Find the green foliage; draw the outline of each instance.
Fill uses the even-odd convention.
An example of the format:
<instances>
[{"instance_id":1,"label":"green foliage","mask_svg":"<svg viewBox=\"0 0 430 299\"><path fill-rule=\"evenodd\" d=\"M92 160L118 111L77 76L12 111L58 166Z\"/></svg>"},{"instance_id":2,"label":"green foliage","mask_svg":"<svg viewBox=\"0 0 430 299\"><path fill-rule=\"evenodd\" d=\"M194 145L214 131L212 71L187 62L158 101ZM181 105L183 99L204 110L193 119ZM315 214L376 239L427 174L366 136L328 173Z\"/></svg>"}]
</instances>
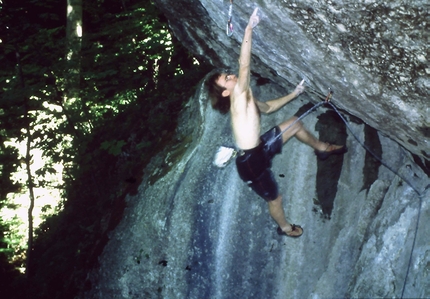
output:
<instances>
[{"instance_id":1,"label":"green foliage","mask_svg":"<svg viewBox=\"0 0 430 299\"><path fill-rule=\"evenodd\" d=\"M11 178L11 173L15 172L19 164L18 158L18 154L17 149L5 145L4 141L0 145L0 166L1 164L0 173L0 208L1 206L1 202L5 199L7 194L13 192L19 192L21 185L15 182Z\"/></svg>"},{"instance_id":2,"label":"green foliage","mask_svg":"<svg viewBox=\"0 0 430 299\"><path fill-rule=\"evenodd\" d=\"M15 216L11 220L7 221L0 219L0 261L4 256L7 260L12 261L15 266L22 266L24 262L23 259L23 253L25 252L25 248L22 247L21 237L20 232L14 232L13 229L14 224L18 223L22 220ZM0 264L0 269L5 266Z\"/></svg>"},{"instance_id":3,"label":"green foliage","mask_svg":"<svg viewBox=\"0 0 430 299\"><path fill-rule=\"evenodd\" d=\"M102 142L101 147L102 149L107 150L109 154L111 154L115 156L118 156L122 151L122 147L127 144L124 140L115 140L111 141L106 141Z\"/></svg>"},{"instance_id":4,"label":"green foliage","mask_svg":"<svg viewBox=\"0 0 430 299\"><path fill-rule=\"evenodd\" d=\"M36 232L37 237L28 271L31 298L71 298L83 291L86 274L94 267L106 241L108 232L118 224L125 206L125 195L136 190L146 163L165 146L171 143L178 113L194 91L194 87L209 69L205 64L189 54L171 34L164 18L157 10L152 1L135 0L116 1L112 0L84 1L83 35L79 76L79 92L76 100L65 99L68 73L77 67L66 60L66 1L32 1L17 0L0 3L0 35L2 50L0 54L0 91L0 135L1 189L0 208L7 193L20 191L21 186L9 178L21 164L17 151L4 143L9 140L22 140L28 124L31 128L31 147L42 150L47 163L35 173L37 186L53 185L48 178L56 171L54 165L60 162L64 168L64 185L54 187L61 188L65 198L60 208L64 208L58 215L48 218ZM0 249L12 244L4 238ZM5 225L0 232L10 229ZM29 119L23 116L29 111Z\"/></svg>"}]
</instances>

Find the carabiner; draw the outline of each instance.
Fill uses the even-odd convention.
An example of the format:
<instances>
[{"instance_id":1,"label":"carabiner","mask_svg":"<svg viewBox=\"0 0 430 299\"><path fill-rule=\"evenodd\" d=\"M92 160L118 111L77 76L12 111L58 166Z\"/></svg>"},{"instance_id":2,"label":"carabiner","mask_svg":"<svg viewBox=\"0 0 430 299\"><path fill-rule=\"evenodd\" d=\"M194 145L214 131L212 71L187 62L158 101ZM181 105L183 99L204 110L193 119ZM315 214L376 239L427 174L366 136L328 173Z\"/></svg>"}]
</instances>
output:
<instances>
[{"instance_id":1,"label":"carabiner","mask_svg":"<svg viewBox=\"0 0 430 299\"><path fill-rule=\"evenodd\" d=\"M331 99L334 92L329 88L329 92L325 100L326 103L328 103Z\"/></svg>"}]
</instances>

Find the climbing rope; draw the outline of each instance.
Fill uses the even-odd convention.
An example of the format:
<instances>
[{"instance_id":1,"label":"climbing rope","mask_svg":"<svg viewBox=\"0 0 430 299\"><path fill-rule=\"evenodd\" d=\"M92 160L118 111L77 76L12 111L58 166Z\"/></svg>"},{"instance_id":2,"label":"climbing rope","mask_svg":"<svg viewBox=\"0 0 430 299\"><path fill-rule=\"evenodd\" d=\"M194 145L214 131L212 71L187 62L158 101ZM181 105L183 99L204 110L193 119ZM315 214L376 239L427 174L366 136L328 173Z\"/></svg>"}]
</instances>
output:
<instances>
[{"instance_id":1,"label":"climbing rope","mask_svg":"<svg viewBox=\"0 0 430 299\"><path fill-rule=\"evenodd\" d=\"M308 115L319 107L326 103L327 103L330 101L333 94L333 91L329 89L329 92L327 96L326 97L324 102L320 102L318 103L312 107L299 117L292 123L283 130L277 135L271 139L266 142L270 145L284 133L294 125L302 119ZM299 85L301 85L303 84L305 79L303 79Z\"/></svg>"},{"instance_id":2,"label":"climbing rope","mask_svg":"<svg viewBox=\"0 0 430 299\"><path fill-rule=\"evenodd\" d=\"M390 166L386 163L379 157L356 136L348 123L338 110L335 105L333 105L329 100L328 103L335 111L343 121L348 129L354 137L365 150L367 151L376 159L383 165L392 172L404 181L419 195L421 195L421 194L413 185L410 181L403 176L399 174L399 172L395 170Z\"/></svg>"},{"instance_id":3,"label":"climbing rope","mask_svg":"<svg viewBox=\"0 0 430 299\"><path fill-rule=\"evenodd\" d=\"M358 138L349 124L346 120L341 114L335 105L331 103L331 99L333 95L333 91L329 87L329 91L325 99L325 100L315 105L307 111L286 128L281 132L270 140L267 143L271 144L278 138L295 124L316 109L324 104L329 104L339 116L342 120L355 139L359 142L359 144L384 166L404 181L420 196L422 196L421 194L408 179L401 175L379 157L368 147ZM322 94L311 87L307 85L307 89L311 89L313 92L322 98Z\"/></svg>"},{"instance_id":4,"label":"climbing rope","mask_svg":"<svg viewBox=\"0 0 430 299\"><path fill-rule=\"evenodd\" d=\"M228 37L232 36L233 32L232 16L233 6L233 0L230 0L230 4L228 14L228 20L227 22L226 33Z\"/></svg>"},{"instance_id":5,"label":"climbing rope","mask_svg":"<svg viewBox=\"0 0 430 299\"><path fill-rule=\"evenodd\" d=\"M407 280L412 262L412 258L416 242L417 233L419 225L420 220L422 203L422 199L424 196L425 191L430 188L430 183L425 189L421 195L419 195L419 206L417 218L412 246L411 249L411 253L409 258L407 270L404 281L402 289L402 293L400 298L403 298L404 296L405 287L407 282Z\"/></svg>"},{"instance_id":6,"label":"climbing rope","mask_svg":"<svg viewBox=\"0 0 430 299\"><path fill-rule=\"evenodd\" d=\"M284 133L294 125L302 119L308 115L316 109L326 103L324 102L319 102L308 110L294 121L277 135L275 136L271 139L267 141L267 144L270 145L275 142L276 138L277 139Z\"/></svg>"}]
</instances>

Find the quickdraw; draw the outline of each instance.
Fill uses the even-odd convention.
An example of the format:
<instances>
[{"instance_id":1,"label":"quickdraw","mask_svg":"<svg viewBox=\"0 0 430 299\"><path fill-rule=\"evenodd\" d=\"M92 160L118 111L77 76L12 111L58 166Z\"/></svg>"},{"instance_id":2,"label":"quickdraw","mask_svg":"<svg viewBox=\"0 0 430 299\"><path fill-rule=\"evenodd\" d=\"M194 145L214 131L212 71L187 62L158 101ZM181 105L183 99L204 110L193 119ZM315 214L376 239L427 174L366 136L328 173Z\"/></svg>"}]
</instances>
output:
<instances>
[{"instance_id":1,"label":"quickdraw","mask_svg":"<svg viewBox=\"0 0 430 299\"><path fill-rule=\"evenodd\" d=\"M329 92L325 100L325 103L328 103L331 99L334 92L329 88Z\"/></svg>"},{"instance_id":2,"label":"quickdraw","mask_svg":"<svg viewBox=\"0 0 430 299\"><path fill-rule=\"evenodd\" d=\"M230 0L230 3L228 15L228 20L226 29L226 33L228 37L232 36L233 32L232 16L233 6L233 0Z\"/></svg>"}]
</instances>

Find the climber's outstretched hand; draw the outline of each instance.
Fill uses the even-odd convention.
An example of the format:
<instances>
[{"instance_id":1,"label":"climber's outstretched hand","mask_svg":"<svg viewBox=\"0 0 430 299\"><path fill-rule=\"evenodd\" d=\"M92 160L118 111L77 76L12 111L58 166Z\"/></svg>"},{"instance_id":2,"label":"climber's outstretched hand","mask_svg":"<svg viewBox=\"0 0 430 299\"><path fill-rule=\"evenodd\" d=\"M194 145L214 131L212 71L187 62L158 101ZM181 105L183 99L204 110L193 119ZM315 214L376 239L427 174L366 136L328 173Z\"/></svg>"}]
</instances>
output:
<instances>
[{"instance_id":1,"label":"climber's outstretched hand","mask_svg":"<svg viewBox=\"0 0 430 299\"><path fill-rule=\"evenodd\" d=\"M297 96L304 92L305 87L303 86L304 80L304 79L298 84L300 85L297 85L294 91L294 92L296 95Z\"/></svg>"},{"instance_id":2,"label":"climber's outstretched hand","mask_svg":"<svg viewBox=\"0 0 430 299\"><path fill-rule=\"evenodd\" d=\"M251 15L249 20L248 25L249 26L252 28L254 28L259 23L260 19L257 15L258 10L258 6L254 11L252 15Z\"/></svg>"}]
</instances>

